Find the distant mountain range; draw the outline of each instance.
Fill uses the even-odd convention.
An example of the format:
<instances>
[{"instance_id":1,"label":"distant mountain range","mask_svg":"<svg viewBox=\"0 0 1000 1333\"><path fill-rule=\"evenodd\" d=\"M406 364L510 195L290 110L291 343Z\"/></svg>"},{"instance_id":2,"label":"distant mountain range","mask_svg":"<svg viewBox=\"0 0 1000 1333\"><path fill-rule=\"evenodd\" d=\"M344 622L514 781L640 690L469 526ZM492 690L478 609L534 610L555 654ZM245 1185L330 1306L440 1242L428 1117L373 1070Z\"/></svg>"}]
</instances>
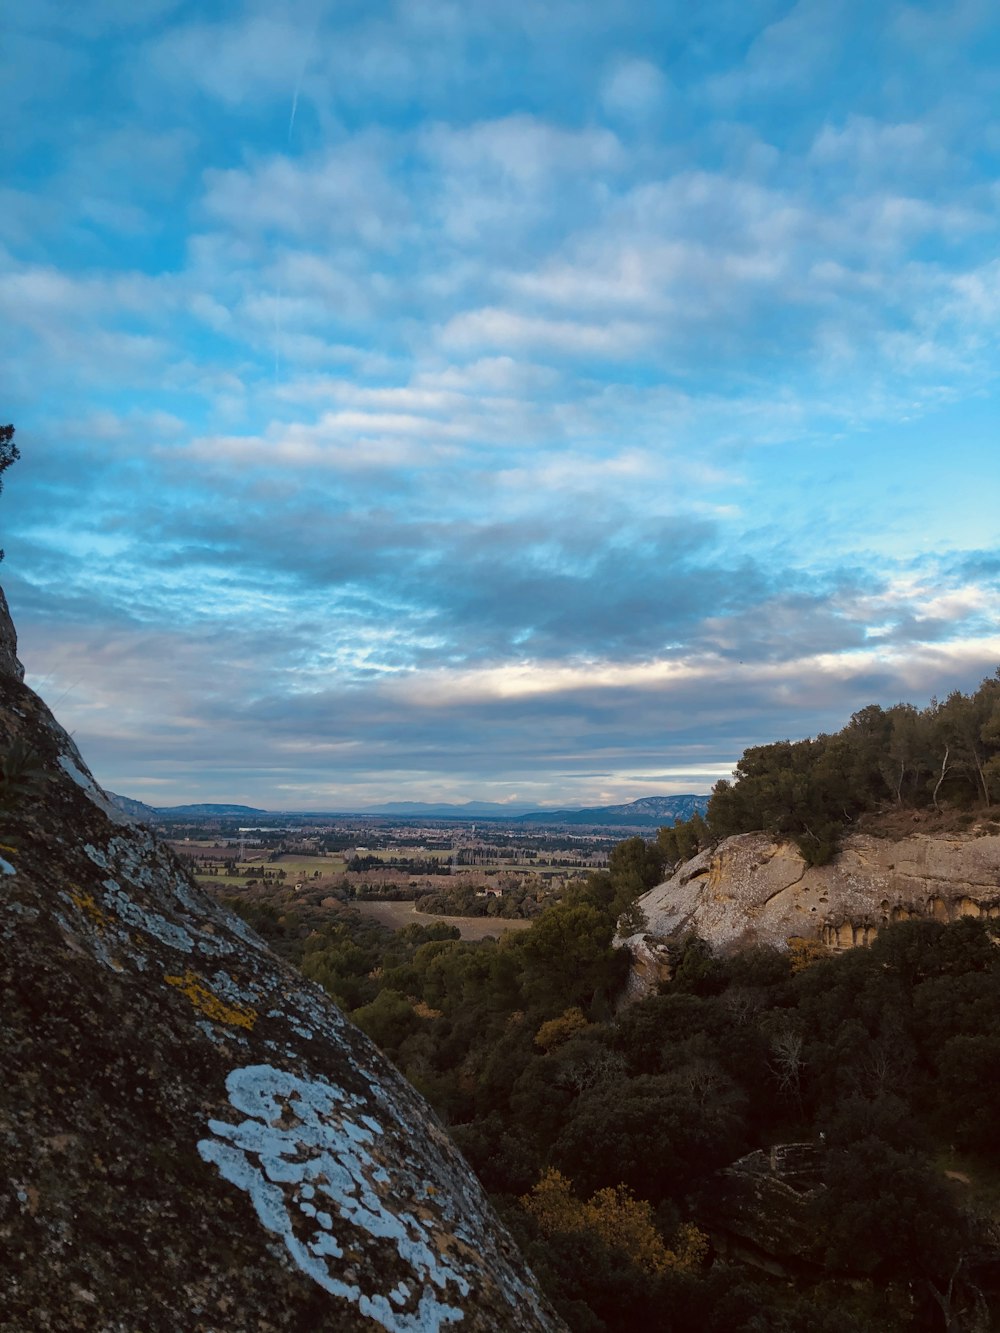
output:
<instances>
[{"instance_id":1,"label":"distant mountain range","mask_svg":"<svg viewBox=\"0 0 1000 1333\"><path fill-rule=\"evenodd\" d=\"M147 822L157 822L168 819L256 816L267 815L271 812L258 808L237 804L196 803L169 807L153 807L140 801L108 791L108 795L118 808L132 817Z\"/></svg>"},{"instance_id":2,"label":"distant mountain range","mask_svg":"<svg viewBox=\"0 0 1000 1333\"><path fill-rule=\"evenodd\" d=\"M492 818L511 818L536 809L528 803L506 803L479 801L470 801L456 804L409 801L396 801L365 807L353 813L370 814L391 814L421 816L430 814L461 818L467 818L480 816Z\"/></svg>"},{"instance_id":3,"label":"distant mountain range","mask_svg":"<svg viewBox=\"0 0 1000 1333\"><path fill-rule=\"evenodd\" d=\"M414 802L389 802L352 812L306 812L313 819L328 813L350 814L376 817L395 816L412 819L483 820L565 826L643 828L671 825L678 820L690 818L696 811L704 813L710 799L707 795L645 796L630 803L598 807L543 810L491 802L472 801L458 804ZM199 803L168 807L152 807L138 800L109 793L118 807L133 818L150 823L186 819L287 817L305 812L276 812L238 804Z\"/></svg>"},{"instance_id":4,"label":"distant mountain range","mask_svg":"<svg viewBox=\"0 0 1000 1333\"><path fill-rule=\"evenodd\" d=\"M518 821L539 824L580 825L619 827L657 827L688 819L696 812L704 814L710 799L708 795L686 794L666 797L645 797L626 804L590 808L547 811L535 811L519 816Z\"/></svg>"}]
</instances>

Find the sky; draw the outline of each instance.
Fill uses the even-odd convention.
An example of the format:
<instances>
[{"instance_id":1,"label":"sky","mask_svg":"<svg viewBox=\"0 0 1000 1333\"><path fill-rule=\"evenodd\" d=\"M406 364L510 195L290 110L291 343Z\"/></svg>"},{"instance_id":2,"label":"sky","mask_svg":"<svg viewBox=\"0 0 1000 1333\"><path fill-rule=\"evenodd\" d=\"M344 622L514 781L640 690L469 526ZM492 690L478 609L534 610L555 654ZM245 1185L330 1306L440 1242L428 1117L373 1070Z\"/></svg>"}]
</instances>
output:
<instances>
[{"instance_id":1,"label":"sky","mask_svg":"<svg viewBox=\"0 0 1000 1333\"><path fill-rule=\"evenodd\" d=\"M153 804L233 800L274 809L355 809L390 799L588 806L711 788L750 745L839 729L858 708L969 691L1000 665L1000 16L993 1L674 0L395 0L222 4L168 0L36 0L5 15L7 70L0 84L0 421L14 422L22 455L0 497L1 571L29 679L73 735L103 785Z\"/></svg>"}]
</instances>

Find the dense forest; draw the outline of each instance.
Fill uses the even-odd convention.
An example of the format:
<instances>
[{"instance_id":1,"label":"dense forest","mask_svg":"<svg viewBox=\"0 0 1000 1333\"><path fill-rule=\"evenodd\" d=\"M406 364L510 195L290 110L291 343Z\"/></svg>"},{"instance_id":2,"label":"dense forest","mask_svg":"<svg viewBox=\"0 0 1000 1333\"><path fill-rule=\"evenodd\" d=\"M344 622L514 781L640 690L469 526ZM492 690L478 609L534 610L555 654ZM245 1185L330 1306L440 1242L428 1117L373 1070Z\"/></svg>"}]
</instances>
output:
<instances>
[{"instance_id":1,"label":"dense forest","mask_svg":"<svg viewBox=\"0 0 1000 1333\"><path fill-rule=\"evenodd\" d=\"M785 741L746 749L730 781L716 783L706 814L661 831L660 846L668 863L685 859L709 843L737 833L764 830L795 841L808 864L824 864L835 854L841 835L864 815L886 807L959 811L1000 801L1000 669L969 696L955 691L942 702L935 699L923 711L903 702L887 710L873 704L859 711L841 731L795 742Z\"/></svg>"},{"instance_id":2,"label":"dense forest","mask_svg":"<svg viewBox=\"0 0 1000 1333\"><path fill-rule=\"evenodd\" d=\"M594 873L524 932L466 944L446 922L389 933L345 906L336 919L314 929L292 911L254 908L252 922L342 1005L434 1105L493 1198L573 1333L646 1329L727 1333L975 1328L955 1314L977 1310L996 1283L984 1246L1000 1180L1000 1141L995 1130L994 1090L1000 1083L1000 954L992 921L902 922L883 931L870 948L827 957L820 948L789 953L760 948L719 959L695 936L673 945L672 978L658 994L616 1012L614 1005L630 960L612 945L617 919L661 874L662 850L635 837L614 849L609 871ZM815 1144L821 1183L807 1204L808 1252L777 1276L732 1261L718 1245L717 1171L746 1153L783 1141Z\"/></svg>"},{"instance_id":3,"label":"dense forest","mask_svg":"<svg viewBox=\"0 0 1000 1333\"><path fill-rule=\"evenodd\" d=\"M1000 1139L995 1130L994 1090L1000 1083L1000 923L982 919L900 922L883 930L870 947L833 956L812 942L783 952L761 947L719 958L695 935L670 944L671 979L655 995L623 1008L619 1000L630 958L612 939L643 924L636 900L675 862L732 833L762 828L796 841L810 863L830 859L845 829L903 810L993 827L987 807L1000 794L1000 672L969 697L956 693L927 707L864 708L838 734L747 749L730 781L717 783L706 815L661 830L654 842L631 837L613 850L608 868L575 884L525 931L467 944L447 922L390 933L345 907L333 921L311 922L292 909L244 908L256 926L338 1001L431 1101L489 1191L573 1333L648 1329L716 1333L988 1328L1000 1293L995 1217L1000 1215ZM727 1248L721 1170L747 1154L782 1143L810 1144L816 1174L799 1221L807 1240L777 1265L756 1266Z\"/></svg>"}]
</instances>

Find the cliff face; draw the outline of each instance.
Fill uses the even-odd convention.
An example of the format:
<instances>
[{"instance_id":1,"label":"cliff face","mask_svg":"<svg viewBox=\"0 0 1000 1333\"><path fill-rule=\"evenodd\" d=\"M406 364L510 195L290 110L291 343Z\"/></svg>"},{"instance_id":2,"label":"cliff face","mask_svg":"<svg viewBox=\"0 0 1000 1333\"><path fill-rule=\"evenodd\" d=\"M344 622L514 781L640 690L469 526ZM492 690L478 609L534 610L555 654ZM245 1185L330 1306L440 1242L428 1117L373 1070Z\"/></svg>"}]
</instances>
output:
<instances>
[{"instance_id":1,"label":"cliff face","mask_svg":"<svg viewBox=\"0 0 1000 1333\"><path fill-rule=\"evenodd\" d=\"M477 1182L424 1102L319 990L277 960L244 924L202 894L167 850L113 806L43 702L23 685L13 629L0 593L0 753L21 740L42 761L41 778L0 815L0 1159L0 1303L5 1327L21 1330L175 1330L243 1333L314 1328L430 1333L443 1330L559 1329Z\"/></svg>"},{"instance_id":2,"label":"cliff face","mask_svg":"<svg viewBox=\"0 0 1000 1333\"><path fill-rule=\"evenodd\" d=\"M24 669L17 657L17 647L16 634L3 590L0 587L0 679L11 679L19 683L23 681Z\"/></svg>"},{"instance_id":3,"label":"cliff face","mask_svg":"<svg viewBox=\"0 0 1000 1333\"><path fill-rule=\"evenodd\" d=\"M671 878L639 899L648 919L647 938L637 937L629 943L636 961L632 983L637 994L649 988L663 974L664 956L656 940L693 930L721 950L754 943L783 946L790 937L814 938L835 949L867 943L883 924L915 916L948 921L963 914L1000 916L1000 835L918 835L894 841L858 834L846 838L841 851L829 865L808 868L793 844L777 843L763 833L734 836L679 867Z\"/></svg>"}]
</instances>

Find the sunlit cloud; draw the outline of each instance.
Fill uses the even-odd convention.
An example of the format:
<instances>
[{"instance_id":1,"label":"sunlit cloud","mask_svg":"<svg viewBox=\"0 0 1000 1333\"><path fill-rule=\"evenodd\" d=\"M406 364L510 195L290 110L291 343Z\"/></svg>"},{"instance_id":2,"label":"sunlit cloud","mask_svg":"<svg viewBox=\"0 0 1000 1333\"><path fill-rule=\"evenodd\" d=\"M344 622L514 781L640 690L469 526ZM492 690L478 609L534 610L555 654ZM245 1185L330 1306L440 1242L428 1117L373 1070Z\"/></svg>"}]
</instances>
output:
<instances>
[{"instance_id":1,"label":"sunlit cloud","mask_svg":"<svg viewBox=\"0 0 1000 1333\"><path fill-rule=\"evenodd\" d=\"M800 0L778 12L766 6L435 5L381 0L352 11L302 3L271 14L259 6L101 0L82 11L44 0L13 15L0 109L14 133L0 201L0 342L6 404L24 453L0 501L4 577L29 671L112 788L161 797L345 806L398 797L528 799L547 806L710 787L748 744L840 726L857 707L971 688L1000 661L1000 570L995 476L1000 197L995 180L995 15L976 0L941 9Z\"/></svg>"}]
</instances>

